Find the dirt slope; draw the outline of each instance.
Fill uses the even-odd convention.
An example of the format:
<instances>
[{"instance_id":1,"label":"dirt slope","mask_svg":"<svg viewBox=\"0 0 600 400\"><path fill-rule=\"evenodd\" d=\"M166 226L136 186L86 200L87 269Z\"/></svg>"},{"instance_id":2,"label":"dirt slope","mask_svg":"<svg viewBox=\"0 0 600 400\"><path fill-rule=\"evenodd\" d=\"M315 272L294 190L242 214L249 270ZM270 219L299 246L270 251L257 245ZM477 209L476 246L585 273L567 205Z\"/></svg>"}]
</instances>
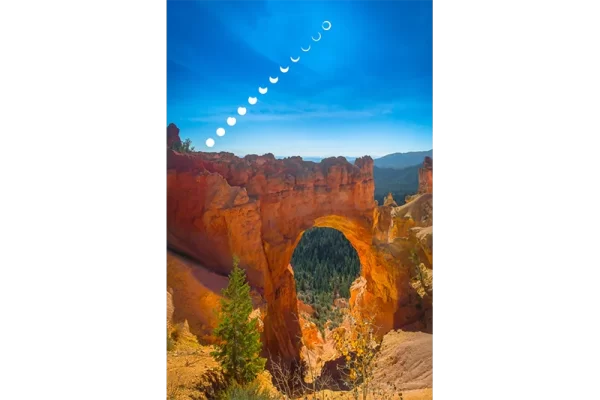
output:
<instances>
[{"instance_id":1,"label":"dirt slope","mask_svg":"<svg viewBox=\"0 0 600 400\"><path fill-rule=\"evenodd\" d=\"M386 390L408 390L432 388L433 373L432 352L432 335L420 332L412 332L395 331L387 333L383 340L381 350L376 360L377 366L374 378L374 385L377 389Z\"/></svg>"}]
</instances>

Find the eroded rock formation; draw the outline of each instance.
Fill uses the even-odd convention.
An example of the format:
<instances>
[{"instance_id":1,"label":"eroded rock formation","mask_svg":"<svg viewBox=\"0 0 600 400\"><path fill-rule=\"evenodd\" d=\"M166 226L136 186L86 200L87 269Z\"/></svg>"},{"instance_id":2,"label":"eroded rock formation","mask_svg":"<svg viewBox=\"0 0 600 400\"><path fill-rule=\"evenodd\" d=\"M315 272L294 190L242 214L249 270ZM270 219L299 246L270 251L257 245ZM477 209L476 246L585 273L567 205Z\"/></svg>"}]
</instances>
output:
<instances>
[{"instance_id":1,"label":"eroded rock formation","mask_svg":"<svg viewBox=\"0 0 600 400\"><path fill-rule=\"evenodd\" d=\"M422 166L419 170L419 186L418 193L421 194L425 193L432 194L433 192L433 163L432 158L426 156Z\"/></svg>"},{"instance_id":2,"label":"eroded rock formation","mask_svg":"<svg viewBox=\"0 0 600 400\"><path fill-rule=\"evenodd\" d=\"M384 200L384 206L397 206L397 204L393 197L391 193L388 193Z\"/></svg>"},{"instance_id":3,"label":"eroded rock formation","mask_svg":"<svg viewBox=\"0 0 600 400\"><path fill-rule=\"evenodd\" d=\"M179 135L179 129L175 124L171 123L167 128L167 147L169 148L175 143L181 143L181 141Z\"/></svg>"},{"instance_id":4,"label":"eroded rock formation","mask_svg":"<svg viewBox=\"0 0 600 400\"><path fill-rule=\"evenodd\" d=\"M412 195L406 204L399 206L382 206L375 209L374 216L373 237L381 243L387 243L386 249L392 257L388 263L397 265L401 270L408 272L408 277L402 277L399 282L404 282L405 278L419 294L405 288L400 293L408 293L408 304L416 304L421 312L419 319L406 324L402 328L406 330L418 330L432 333L432 287L417 290L423 277L422 268L426 268L428 277L432 276L433 262L433 198L431 193ZM364 282L357 281L351 290L352 297L360 295L368 296L368 290L363 289ZM402 320L396 320L396 324L402 325Z\"/></svg>"},{"instance_id":5,"label":"eroded rock formation","mask_svg":"<svg viewBox=\"0 0 600 400\"><path fill-rule=\"evenodd\" d=\"M393 261L405 266L409 272L411 286L418 289L419 297L415 296L414 292L408 291L410 305L416 303L422 312L419 319L404 326L404 330L411 329L432 332L432 287L422 287L423 274L418 271L425 271L428 278L432 276L433 262L433 190L432 161L431 157L426 157L419 171L419 185L418 194L407 196L405 205L398 206L389 197L383 206L377 207L374 212L373 236L377 240L388 244L387 249L393 257ZM356 290L362 290L359 285Z\"/></svg>"},{"instance_id":6,"label":"eroded rock formation","mask_svg":"<svg viewBox=\"0 0 600 400\"><path fill-rule=\"evenodd\" d=\"M224 280L213 288L200 284L195 272L185 271L186 278L170 279L176 313L185 312L192 331L205 331L205 327L216 322L210 315L218 289L226 284L226 275L231 271L233 254L238 256L260 303L267 304L261 312L264 324L264 339L268 352L290 359L298 358L301 332L293 271L289 265L292 254L304 231L314 226L335 228L342 232L357 251L361 264L361 275L365 282L361 296L354 296L377 306L381 333L418 322L423 313L412 299L414 291L410 285L410 270L394 253L389 242L391 225L381 224L377 217L387 213L392 222L391 212L380 212L381 207L393 210L394 206L376 207L374 199L373 160L369 157L358 158L352 165L342 157L326 159L319 163L307 162L298 157L279 160L272 155L237 157L229 153L178 153L167 149L167 241L170 249L187 257ZM209 293L195 300L197 291ZM180 307L181 302L195 304Z\"/></svg>"}]
</instances>

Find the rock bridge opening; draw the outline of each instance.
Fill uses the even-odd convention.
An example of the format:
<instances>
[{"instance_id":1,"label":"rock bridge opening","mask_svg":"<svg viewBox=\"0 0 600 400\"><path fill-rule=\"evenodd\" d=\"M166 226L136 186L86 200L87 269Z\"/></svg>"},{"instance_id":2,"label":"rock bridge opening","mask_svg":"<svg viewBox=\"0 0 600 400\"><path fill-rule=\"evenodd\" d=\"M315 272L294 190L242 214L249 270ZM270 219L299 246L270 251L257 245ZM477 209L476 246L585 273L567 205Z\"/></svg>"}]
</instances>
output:
<instances>
[{"instance_id":1,"label":"rock bridge opening","mask_svg":"<svg viewBox=\"0 0 600 400\"><path fill-rule=\"evenodd\" d=\"M316 227L305 231L295 248L290 262L293 272L298 302L298 313L304 341L314 343L323 343L326 338L328 332L340 325L344 317L344 312L349 308L350 290L351 286L360 275L360 262L356 251L342 233L334 229Z\"/></svg>"}]
</instances>

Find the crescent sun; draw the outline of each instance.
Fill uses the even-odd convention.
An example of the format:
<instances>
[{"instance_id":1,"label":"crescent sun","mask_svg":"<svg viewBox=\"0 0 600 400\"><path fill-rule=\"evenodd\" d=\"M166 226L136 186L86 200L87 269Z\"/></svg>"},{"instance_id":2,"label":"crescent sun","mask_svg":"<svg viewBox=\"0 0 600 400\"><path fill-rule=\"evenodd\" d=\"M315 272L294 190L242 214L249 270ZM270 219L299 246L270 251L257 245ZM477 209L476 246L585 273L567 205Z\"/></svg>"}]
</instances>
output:
<instances>
[{"instance_id":1,"label":"crescent sun","mask_svg":"<svg viewBox=\"0 0 600 400\"><path fill-rule=\"evenodd\" d=\"M314 42L318 42L321 38L321 34L322 33L318 32L318 38L316 39L311 36L311 38Z\"/></svg>"},{"instance_id":2,"label":"crescent sun","mask_svg":"<svg viewBox=\"0 0 600 400\"><path fill-rule=\"evenodd\" d=\"M272 78L273 77L269 77L269 81L273 84L276 84L278 81L278 77Z\"/></svg>"},{"instance_id":3,"label":"crescent sun","mask_svg":"<svg viewBox=\"0 0 600 400\"><path fill-rule=\"evenodd\" d=\"M327 21L324 21L322 24L322 29L326 31L330 30L331 28L331 22ZM325 27L326 25L327 23L327 28Z\"/></svg>"},{"instance_id":4,"label":"crescent sun","mask_svg":"<svg viewBox=\"0 0 600 400\"><path fill-rule=\"evenodd\" d=\"M265 94L267 93L268 89L269 88L265 88L259 87L258 89L259 93L264 95Z\"/></svg>"},{"instance_id":5,"label":"crescent sun","mask_svg":"<svg viewBox=\"0 0 600 400\"><path fill-rule=\"evenodd\" d=\"M300 59L299 55L295 60L293 57L290 57L290 60L294 63L298 62Z\"/></svg>"},{"instance_id":6,"label":"crescent sun","mask_svg":"<svg viewBox=\"0 0 600 400\"><path fill-rule=\"evenodd\" d=\"M304 49L302 46L301 49L303 52L308 52L311 48L310 44L307 49Z\"/></svg>"},{"instance_id":7,"label":"crescent sun","mask_svg":"<svg viewBox=\"0 0 600 400\"><path fill-rule=\"evenodd\" d=\"M284 68L280 66L280 71L283 73L287 73L289 69L289 66L285 68Z\"/></svg>"}]
</instances>

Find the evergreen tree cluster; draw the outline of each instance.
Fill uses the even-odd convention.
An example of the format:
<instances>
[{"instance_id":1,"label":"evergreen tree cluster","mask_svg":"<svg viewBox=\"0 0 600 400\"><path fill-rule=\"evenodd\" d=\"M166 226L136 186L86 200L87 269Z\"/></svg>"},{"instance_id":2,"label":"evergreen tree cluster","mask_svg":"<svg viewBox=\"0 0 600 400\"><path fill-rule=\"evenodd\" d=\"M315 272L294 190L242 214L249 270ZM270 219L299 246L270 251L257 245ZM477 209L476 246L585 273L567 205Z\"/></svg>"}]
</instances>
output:
<instances>
[{"instance_id":1,"label":"evergreen tree cluster","mask_svg":"<svg viewBox=\"0 0 600 400\"><path fill-rule=\"evenodd\" d=\"M417 193L418 189L418 172L421 164L400 169L382 168L374 167L375 198L378 202L382 206L388 193L392 193L394 199L399 206L405 204L405 196Z\"/></svg>"},{"instance_id":2,"label":"evergreen tree cluster","mask_svg":"<svg viewBox=\"0 0 600 400\"><path fill-rule=\"evenodd\" d=\"M195 148L192 144L191 139L187 138L183 141L177 141L173 142L170 148L175 151L182 153L187 153L192 152L196 149Z\"/></svg>"},{"instance_id":3,"label":"evergreen tree cluster","mask_svg":"<svg viewBox=\"0 0 600 400\"><path fill-rule=\"evenodd\" d=\"M334 326L341 322L341 313L332 307L335 299L340 297L346 299L350 297L350 286L360 273L360 262L356 251L342 233L334 229L328 228L313 228L306 231L295 249L291 262L294 272L298 296L301 300L315 309L315 322L321 330L326 320L331 320Z\"/></svg>"}]
</instances>

